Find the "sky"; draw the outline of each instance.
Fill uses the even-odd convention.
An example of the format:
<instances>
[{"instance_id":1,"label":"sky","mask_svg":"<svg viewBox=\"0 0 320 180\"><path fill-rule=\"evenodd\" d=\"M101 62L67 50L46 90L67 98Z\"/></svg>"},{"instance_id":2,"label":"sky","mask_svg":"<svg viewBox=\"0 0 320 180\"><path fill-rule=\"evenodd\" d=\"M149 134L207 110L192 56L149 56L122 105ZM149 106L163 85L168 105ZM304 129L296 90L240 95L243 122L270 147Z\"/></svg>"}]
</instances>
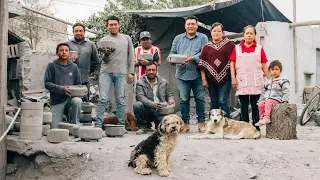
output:
<instances>
[{"instance_id":1,"label":"sky","mask_svg":"<svg viewBox=\"0 0 320 180\"><path fill-rule=\"evenodd\" d=\"M82 20L86 19L92 14L99 11L102 11L106 0L89 0L91 1L85 0L53 0L52 2L55 8L55 16L74 23L77 19ZM320 4L320 0L297 0L297 22L315 20L320 20L320 9L319 11ZM293 20L293 6L292 4L293 0L270 0L270 2L274 4L288 19ZM40 0L42 3L49 2L49 0Z\"/></svg>"}]
</instances>

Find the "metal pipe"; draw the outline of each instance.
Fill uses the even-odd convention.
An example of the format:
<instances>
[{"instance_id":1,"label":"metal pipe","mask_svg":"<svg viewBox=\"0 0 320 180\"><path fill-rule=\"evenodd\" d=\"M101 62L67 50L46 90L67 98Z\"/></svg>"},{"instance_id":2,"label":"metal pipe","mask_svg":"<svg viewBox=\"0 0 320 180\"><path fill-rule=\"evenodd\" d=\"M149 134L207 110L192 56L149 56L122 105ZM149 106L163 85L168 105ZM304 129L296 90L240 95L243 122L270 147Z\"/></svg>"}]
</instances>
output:
<instances>
[{"instance_id":1,"label":"metal pipe","mask_svg":"<svg viewBox=\"0 0 320 180\"><path fill-rule=\"evenodd\" d=\"M7 129L2 136L1 135L0 142L1 142L7 134L13 125L13 124L15 121L21 110L21 108L19 108L13 119Z\"/></svg>"}]
</instances>

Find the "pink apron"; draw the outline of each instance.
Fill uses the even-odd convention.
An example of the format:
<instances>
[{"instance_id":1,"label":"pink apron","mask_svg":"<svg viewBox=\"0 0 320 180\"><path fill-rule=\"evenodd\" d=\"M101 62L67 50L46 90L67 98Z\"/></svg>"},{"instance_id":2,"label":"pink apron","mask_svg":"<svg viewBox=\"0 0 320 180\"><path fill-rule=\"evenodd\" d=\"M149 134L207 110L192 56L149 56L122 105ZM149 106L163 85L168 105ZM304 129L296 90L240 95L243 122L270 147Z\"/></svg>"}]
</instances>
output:
<instances>
[{"instance_id":1,"label":"pink apron","mask_svg":"<svg viewBox=\"0 0 320 180\"><path fill-rule=\"evenodd\" d=\"M236 77L238 86L237 88L236 95L258 95L263 93L264 87L264 82L261 59L261 50L262 46L257 44L256 49L255 47L255 52L248 53L246 52L242 53L242 49L240 45L236 45L236 55L237 55L235 67L236 71Z\"/></svg>"}]
</instances>

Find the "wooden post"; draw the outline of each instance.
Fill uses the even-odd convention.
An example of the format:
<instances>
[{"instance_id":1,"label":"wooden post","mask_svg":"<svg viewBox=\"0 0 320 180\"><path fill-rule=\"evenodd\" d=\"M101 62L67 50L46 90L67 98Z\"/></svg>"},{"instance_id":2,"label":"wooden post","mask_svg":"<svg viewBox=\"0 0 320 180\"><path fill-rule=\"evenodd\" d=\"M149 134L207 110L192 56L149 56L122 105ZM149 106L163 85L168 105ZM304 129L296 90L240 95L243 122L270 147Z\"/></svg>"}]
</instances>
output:
<instances>
[{"instance_id":1,"label":"wooden post","mask_svg":"<svg viewBox=\"0 0 320 180\"><path fill-rule=\"evenodd\" d=\"M297 139L296 133L297 115L297 106L294 104L277 104L272 106L271 115L271 123L267 124L266 131L266 136L267 138L283 140Z\"/></svg>"},{"instance_id":2,"label":"wooden post","mask_svg":"<svg viewBox=\"0 0 320 180\"><path fill-rule=\"evenodd\" d=\"M293 31L293 43L294 59L294 73L295 89L296 94L298 91L299 84L298 81L298 65L297 48L297 40L296 33L296 29L294 26ZM296 0L293 0L293 22L296 23Z\"/></svg>"},{"instance_id":3,"label":"wooden post","mask_svg":"<svg viewBox=\"0 0 320 180\"><path fill-rule=\"evenodd\" d=\"M7 101L7 57L8 35L8 23L9 13L8 6L9 8L8 0L1 0L0 3L0 137L5 131L6 126L5 123L5 108ZM5 180L6 173L7 155L6 145L6 141L4 138L4 140L0 142L0 180Z\"/></svg>"}]
</instances>

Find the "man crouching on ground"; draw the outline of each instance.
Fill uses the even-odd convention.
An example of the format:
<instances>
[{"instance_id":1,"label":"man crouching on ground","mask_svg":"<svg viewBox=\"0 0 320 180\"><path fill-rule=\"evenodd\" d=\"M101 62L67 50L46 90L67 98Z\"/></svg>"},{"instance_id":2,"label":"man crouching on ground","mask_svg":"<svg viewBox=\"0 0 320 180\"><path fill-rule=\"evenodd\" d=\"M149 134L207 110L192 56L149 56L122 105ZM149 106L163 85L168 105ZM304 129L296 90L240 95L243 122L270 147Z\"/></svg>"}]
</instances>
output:
<instances>
[{"instance_id":1,"label":"man crouching on ground","mask_svg":"<svg viewBox=\"0 0 320 180\"><path fill-rule=\"evenodd\" d=\"M81 108L82 101L80 97L75 97L71 98L71 93L68 88L72 85L81 85L80 74L79 70L76 64L72 63L72 61L68 59L69 57L69 46L64 43L57 44L56 53L59 58L49 63L46 69L45 74L44 80L45 84L45 88L49 90L50 94L50 99L52 118L52 128L58 128L58 124L62 120L65 107L66 108L72 108L71 117L71 123L79 123Z\"/></svg>"},{"instance_id":2,"label":"man crouching on ground","mask_svg":"<svg viewBox=\"0 0 320 180\"><path fill-rule=\"evenodd\" d=\"M146 132L146 130L151 128L151 122L154 121L155 125L155 129L157 129L160 122L163 117L158 113L162 110L163 104L169 103L171 105L175 106L173 94L170 89L168 82L157 74L157 64L153 61L149 61L146 65L146 75L144 75L137 81L136 88L136 101L137 101L134 105L134 112L137 122L139 129L138 133Z\"/></svg>"}]
</instances>

